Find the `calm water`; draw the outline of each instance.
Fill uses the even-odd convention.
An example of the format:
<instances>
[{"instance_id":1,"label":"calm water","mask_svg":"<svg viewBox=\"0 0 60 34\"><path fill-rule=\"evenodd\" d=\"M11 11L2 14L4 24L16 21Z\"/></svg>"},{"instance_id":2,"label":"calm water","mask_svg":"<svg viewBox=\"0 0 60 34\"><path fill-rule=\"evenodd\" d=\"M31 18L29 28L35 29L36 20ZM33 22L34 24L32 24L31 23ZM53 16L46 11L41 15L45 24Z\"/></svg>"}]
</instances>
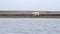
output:
<instances>
[{"instance_id":1,"label":"calm water","mask_svg":"<svg viewBox=\"0 0 60 34\"><path fill-rule=\"evenodd\" d=\"M46 18L0 18L0 34L60 34L60 19L56 19Z\"/></svg>"}]
</instances>

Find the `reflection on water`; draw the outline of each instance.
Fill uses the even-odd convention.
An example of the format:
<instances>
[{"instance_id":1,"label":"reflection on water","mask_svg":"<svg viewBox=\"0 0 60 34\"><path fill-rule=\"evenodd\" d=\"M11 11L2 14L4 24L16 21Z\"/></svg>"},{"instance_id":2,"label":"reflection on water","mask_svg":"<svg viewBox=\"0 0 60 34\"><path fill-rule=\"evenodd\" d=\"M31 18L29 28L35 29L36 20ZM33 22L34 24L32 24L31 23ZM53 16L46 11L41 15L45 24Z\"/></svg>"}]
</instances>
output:
<instances>
[{"instance_id":1,"label":"reflection on water","mask_svg":"<svg viewBox=\"0 0 60 34\"><path fill-rule=\"evenodd\" d=\"M49 18L51 19L47 18L0 18L0 34L60 34L60 19L53 19Z\"/></svg>"}]
</instances>

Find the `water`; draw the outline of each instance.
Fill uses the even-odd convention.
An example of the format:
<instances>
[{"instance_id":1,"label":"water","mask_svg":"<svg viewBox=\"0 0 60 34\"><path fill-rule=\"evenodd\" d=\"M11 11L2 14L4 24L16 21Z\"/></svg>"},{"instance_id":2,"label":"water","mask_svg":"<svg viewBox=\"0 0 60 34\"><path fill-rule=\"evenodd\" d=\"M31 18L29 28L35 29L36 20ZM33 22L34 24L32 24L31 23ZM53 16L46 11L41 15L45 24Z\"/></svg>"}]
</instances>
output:
<instances>
[{"instance_id":1,"label":"water","mask_svg":"<svg viewBox=\"0 0 60 34\"><path fill-rule=\"evenodd\" d=\"M0 34L60 34L60 19L56 19L46 18L0 18Z\"/></svg>"}]
</instances>

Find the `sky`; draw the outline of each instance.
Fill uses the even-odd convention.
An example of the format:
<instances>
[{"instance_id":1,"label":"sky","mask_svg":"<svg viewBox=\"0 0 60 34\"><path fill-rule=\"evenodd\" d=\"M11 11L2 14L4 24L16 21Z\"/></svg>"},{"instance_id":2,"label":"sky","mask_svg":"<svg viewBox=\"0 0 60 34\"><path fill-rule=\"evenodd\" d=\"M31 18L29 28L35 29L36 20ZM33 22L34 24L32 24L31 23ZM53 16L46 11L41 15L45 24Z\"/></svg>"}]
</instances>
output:
<instances>
[{"instance_id":1,"label":"sky","mask_svg":"<svg viewBox=\"0 0 60 34\"><path fill-rule=\"evenodd\" d=\"M56 11L54 10L60 11L60 0L0 0L0 9L8 9L21 10L36 10L47 11L47 10L50 11Z\"/></svg>"}]
</instances>

